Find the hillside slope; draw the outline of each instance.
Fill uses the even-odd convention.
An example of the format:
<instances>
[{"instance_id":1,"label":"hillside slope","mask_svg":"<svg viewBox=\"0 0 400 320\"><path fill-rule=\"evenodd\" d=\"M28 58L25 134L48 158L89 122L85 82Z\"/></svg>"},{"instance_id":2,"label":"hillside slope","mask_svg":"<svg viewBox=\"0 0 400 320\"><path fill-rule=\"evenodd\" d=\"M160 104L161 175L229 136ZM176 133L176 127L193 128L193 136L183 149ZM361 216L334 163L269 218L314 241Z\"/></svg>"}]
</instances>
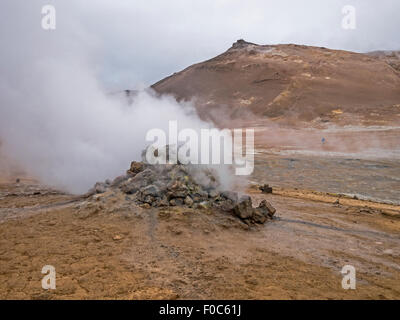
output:
<instances>
[{"instance_id":1,"label":"hillside slope","mask_svg":"<svg viewBox=\"0 0 400 320\"><path fill-rule=\"evenodd\" d=\"M210 60L193 65L156 83L151 87L158 92L172 94L180 100L194 100L201 116L220 123L227 119L242 119L248 117L260 120L271 120L291 125L308 124L310 120L316 125L332 122L340 125L351 124L378 125L392 124L400 122L400 72L389 63L387 59L378 54L362 54L345 51L291 44L283 45L260 45L238 40L232 47L222 54Z\"/></svg>"}]
</instances>

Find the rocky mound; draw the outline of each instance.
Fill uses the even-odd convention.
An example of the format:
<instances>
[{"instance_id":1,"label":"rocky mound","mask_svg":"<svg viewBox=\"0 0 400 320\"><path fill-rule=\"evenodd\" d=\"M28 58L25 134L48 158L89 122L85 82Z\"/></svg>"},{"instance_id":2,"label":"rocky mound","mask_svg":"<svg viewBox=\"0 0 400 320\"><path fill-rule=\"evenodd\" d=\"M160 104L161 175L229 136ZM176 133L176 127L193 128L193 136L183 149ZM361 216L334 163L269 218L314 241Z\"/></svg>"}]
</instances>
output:
<instances>
[{"instance_id":1,"label":"rocky mound","mask_svg":"<svg viewBox=\"0 0 400 320\"><path fill-rule=\"evenodd\" d=\"M221 185L217 175L213 170L198 166L177 164L155 165L151 165L145 162L135 162L134 160L126 174L118 177L112 181L98 182L88 195L102 194L109 192L121 192L129 197L130 200L141 206L146 208L155 207L184 206L200 210L205 209L214 209L229 213L239 218L248 225L256 223L261 224L272 218L276 211L267 201L263 200L258 207L253 207L251 197L231 191L219 191Z\"/></svg>"}]
</instances>

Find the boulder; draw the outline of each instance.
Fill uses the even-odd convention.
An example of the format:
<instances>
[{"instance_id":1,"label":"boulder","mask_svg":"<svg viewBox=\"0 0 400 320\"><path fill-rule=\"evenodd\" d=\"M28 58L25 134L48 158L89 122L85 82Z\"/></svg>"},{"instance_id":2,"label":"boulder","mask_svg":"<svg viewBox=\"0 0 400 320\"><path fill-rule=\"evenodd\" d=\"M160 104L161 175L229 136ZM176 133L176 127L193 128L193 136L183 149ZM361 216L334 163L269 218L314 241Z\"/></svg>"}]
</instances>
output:
<instances>
[{"instance_id":1,"label":"boulder","mask_svg":"<svg viewBox=\"0 0 400 320\"><path fill-rule=\"evenodd\" d=\"M104 193L106 192L108 187L107 184L101 182L97 182L94 187L95 191L95 193L99 194L100 193Z\"/></svg>"},{"instance_id":2,"label":"boulder","mask_svg":"<svg viewBox=\"0 0 400 320\"><path fill-rule=\"evenodd\" d=\"M224 191L220 193L220 195L221 197L231 201L234 203L237 203L238 201L238 196L237 192L229 191Z\"/></svg>"},{"instance_id":3,"label":"boulder","mask_svg":"<svg viewBox=\"0 0 400 320\"><path fill-rule=\"evenodd\" d=\"M234 208L234 211L235 215L242 219L247 219L252 217L253 215L253 210L251 197L245 195L240 198L238 203L237 204Z\"/></svg>"},{"instance_id":4,"label":"boulder","mask_svg":"<svg viewBox=\"0 0 400 320\"><path fill-rule=\"evenodd\" d=\"M149 169L145 169L145 170L128 179L120 184L119 187L122 192L129 194L133 194L135 193L141 189L153 183L156 179L155 173L151 170Z\"/></svg>"},{"instance_id":5,"label":"boulder","mask_svg":"<svg viewBox=\"0 0 400 320\"><path fill-rule=\"evenodd\" d=\"M190 207L192 206L194 202L190 196L187 196L184 201L185 204Z\"/></svg>"},{"instance_id":6,"label":"boulder","mask_svg":"<svg viewBox=\"0 0 400 320\"><path fill-rule=\"evenodd\" d=\"M129 177L128 175L122 175L117 177L112 181L111 186L111 187L115 187L120 185L120 184L130 178Z\"/></svg>"},{"instance_id":7,"label":"boulder","mask_svg":"<svg viewBox=\"0 0 400 320\"><path fill-rule=\"evenodd\" d=\"M143 171L144 169L144 164L145 163L141 162L132 161L131 164L130 168L127 172L127 174L135 176L137 174Z\"/></svg>"},{"instance_id":8,"label":"boulder","mask_svg":"<svg viewBox=\"0 0 400 320\"><path fill-rule=\"evenodd\" d=\"M259 188L262 192L263 193L272 193L273 191L272 187L271 187L267 184L265 184L259 187Z\"/></svg>"},{"instance_id":9,"label":"boulder","mask_svg":"<svg viewBox=\"0 0 400 320\"><path fill-rule=\"evenodd\" d=\"M262 200L260 204L255 210L266 217L272 218L276 211L276 210L268 201L264 200Z\"/></svg>"},{"instance_id":10,"label":"boulder","mask_svg":"<svg viewBox=\"0 0 400 320\"><path fill-rule=\"evenodd\" d=\"M253 212L252 219L255 223L262 224L264 224L267 220L268 219L267 216L266 216L256 208Z\"/></svg>"}]
</instances>

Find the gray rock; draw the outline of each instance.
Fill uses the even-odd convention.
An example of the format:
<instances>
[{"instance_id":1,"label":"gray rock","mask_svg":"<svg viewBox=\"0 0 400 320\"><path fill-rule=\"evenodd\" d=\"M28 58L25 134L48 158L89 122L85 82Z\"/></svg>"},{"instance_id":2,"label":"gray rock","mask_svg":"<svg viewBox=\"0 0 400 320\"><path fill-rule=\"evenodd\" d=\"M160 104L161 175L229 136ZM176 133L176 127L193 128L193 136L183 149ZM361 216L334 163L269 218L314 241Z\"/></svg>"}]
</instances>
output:
<instances>
[{"instance_id":1,"label":"gray rock","mask_svg":"<svg viewBox=\"0 0 400 320\"><path fill-rule=\"evenodd\" d=\"M128 179L120 184L119 187L123 192L129 194L133 194L140 190L148 185L152 184L153 181L156 180L155 175L153 171L149 169L147 169L143 171Z\"/></svg>"},{"instance_id":2,"label":"gray rock","mask_svg":"<svg viewBox=\"0 0 400 320\"><path fill-rule=\"evenodd\" d=\"M169 204L169 202L166 196L164 196L159 200L158 205L158 206L163 207L168 206Z\"/></svg>"},{"instance_id":3,"label":"gray rock","mask_svg":"<svg viewBox=\"0 0 400 320\"><path fill-rule=\"evenodd\" d=\"M170 182L167 187L168 191L167 196L168 194L169 199L174 198L186 198L190 192L189 188L181 181L179 180L175 180Z\"/></svg>"},{"instance_id":4,"label":"gray rock","mask_svg":"<svg viewBox=\"0 0 400 320\"><path fill-rule=\"evenodd\" d=\"M226 199L230 200L235 203L239 202L238 201L238 194L236 192L230 191L224 191L220 193L220 196Z\"/></svg>"},{"instance_id":5,"label":"gray rock","mask_svg":"<svg viewBox=\"0 0 400 320\"><path fill-rule=\"evenodd\" d=\"M137 192L140 188L140 183L139 185L136 181L132 181L132 178L129 178L129 179L119 184L119 187L121 191L127 194L133 194Z\"/></svg>"},{"instance_id":6,"label":"gray rock","mask_svg":"<svg viewBox=\"0 0 400 320\"><path fill-rule=\"evenodd\" d=\"M265 184L259 187L259 189L264 193L272 193L273 191L272 187L271 187L267 184Z\"/></svg>"},{"instance_id":7,"label":"gray rock","mask_svg":"<svg viewBox=\"0 0 400 320\"><path fill-rule=\"evenodd\" d=\"M106 184L101 182L97 182L95 185L95 192L99 194L99 193L103 193L107 191L107 186Z\"/></svg>"},{"instance_id":8,"label":"gray rock","mask_svg":"<svg viewBox=\"0 0 400 320\"><path fill-rule=\"evenodd\" d=\"M145 184L150 184L155 181L158 180L158 177L155 171L154 171L149 168L146 169L138 173L132 178L131 179L135 181L144 181L147 183Z\"/></svg>"},{"instance_id":9,"label":"gray rock","mask_svg":"<svg viewBox=\"0 0 400 320\"><path fill-rule=\"evenodd\" d=\"M238 193L229 191L225 191L221 193L220 192L219 196L214 203L214 206L225 212L233 212L238 203Z\"/></svg>"},{"instance_id":10,"label":"gray rock","mask_svg":"<svg viewBox=\"0 0 400 320\"><path fill-rule=\"evenodd\" d=\"M256 223L263 224L267 221L267 217L261 212L256 209L254 209L252 217L252 220Z\"/></svg>"},{"instance_id":11,"label":"gray rock","mask_svg":"<svg viewBox=\"0 0 400 320\"><path fill-rule=\"evenodd\" d=\"M159 188L154 185L149 185L140 190L140 192L145 196L150 195L154 197L160 196L160 192Z\"/></svg>"},{"instance_id":12,"label":"gray rock","mask_svg":"<svg viewBox=\"0 0 400 320\"><path fill-rule=\"evenodd\" d=\"M262 200L260 204L255 210L266 217L272 218L275 213L276 213L276 209L268 202L266 200Z\"/></svg>"},{"instance_id":13,"label":"gray rock","mask_svg":"<svg viewBox=\"0 0 400 320\"><path fill-rule=\"evenodd\" d=\"M111 186L111 187L115 187L120 185L120 184L125 181L130 177L127 175L122 175L117 177L112 181Z\"/></svg>"},{"instance_id":14,"label":"gray rock","mask_svg":"<svg viewBox=\"0 0 400 320\"><path fill-rule=\"evenodd\" d=\"M187 196L184 201L185 204L190 207L191 206L192 206L194 202L190 196Z\"/></svg>"},{"instance_id":15,"label":"gray rock","mask_svg":"<svg viewBox=\"0 0 400 320\"><path fill-rule=\"evenodd\" d=\"M134 176L142 171L143 171L145 166L144 163L140 162L132 161L131 164L130 168L127 172L127 174Z\"/></svg>"},{"instance_id":16,"label":"gray rock","mask_svg":"<svg viewBox=\"0 0 400 320\"><path fill-rule=\"evenodd\" d=\"M215 189L211 189L213 190L209 190L208 193L208 194L210 198L214 198L218 196L219 194L219 192Z\"/></svg>"},{"instance_id":17,"label":"gray rock","mask_svg":"<svg viewBox=\"0 0 400 320\"><path fill-rule=\"evenodd\" d=\"M209 202L208 201L204 201L202 202L201 202L197 204L196 205L196 209L202 209L200 210L209 209L211 207Z\"/></svg>"},{"instance_id":18,"label":"gray rock","mask_svg":"<svg viewBox=\"0 0 400 320\"><path fill-rule=\"evenodd\" d=\"M126 194L125 201L134 201L139 205L144 207L185 206L201 209L208 209L213 208L227 212L239 218L245 224L263 223L274 215L276 210L265 200L260 203L259 207L255 208L252 207L252 199L248 196L243 196L239 199L238 193L231 191L218 192L218 188L220 184L218 176L214 170L208 169L201 166L175 164L153 165L143 162L132 162L127 174L116 178L112 182L108 180L104 183L99 182L88 192L88 196L101 193L108 191L122 192ZM126 204L128 209L130 204Z\"/></svg>"},{"instance_id":19,"label":"gray rock","mask_svg":"<svg viewBox=\"0 0 400 320\"><path fill-rule=\"evenodd\" d=\"M208 193L202 190L197 190L195 193L191 194L191 196L194 202L198 203L204 201L208 199Z\"/></svg>"},{"instance_id":20,"label":"gray rock","mask_svg":"<svg viewBox=\"0 0 400 320\"><path fill-rule=\"evenodd\" d=\"M182 206L184 202L183 203L183 199L177 198L175 199L171 199L169 202L170 205L173 206Z\"/></svg>"},{"instance_id":21,"label":"gray rock","mask_svg":"<svg viewBox=\"0 0 400 320\"><path fill-rule=\"evenodd\" d=\"M250 197L246 195L245 195L241 197L237 205L234 207L234 211L235 215L236 215L242 219L247 219L252 217L253 213L252 201Z\"/></svg>"}]
</instances>

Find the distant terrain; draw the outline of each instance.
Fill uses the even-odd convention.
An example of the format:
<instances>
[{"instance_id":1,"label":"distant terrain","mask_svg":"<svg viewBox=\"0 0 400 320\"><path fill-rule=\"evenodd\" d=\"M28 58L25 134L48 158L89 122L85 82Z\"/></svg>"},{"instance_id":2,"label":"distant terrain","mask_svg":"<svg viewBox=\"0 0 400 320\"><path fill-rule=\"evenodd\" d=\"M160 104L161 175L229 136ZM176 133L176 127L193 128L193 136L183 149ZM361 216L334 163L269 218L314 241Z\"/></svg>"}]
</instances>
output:
<instances>
[{"instance_id":1,"label":"distant terrain","mask_svg":"<svg viewBox=\"0 0 400 320\"><path fill-rule=\"evenodd\" d=\"M292 44L272 45L259 45L239 40L225 52L212 59L193 65L158 82L151 87L158 92L171 94L180 100L193 100L201 116L220 124L233 119L257 119L258 122L267 120L293 127L303 126L311 127L332 123L340 125L386 125L400 123L400 52L377 52L363 54L346 51Z\"/></svg>"}]
</instances>

